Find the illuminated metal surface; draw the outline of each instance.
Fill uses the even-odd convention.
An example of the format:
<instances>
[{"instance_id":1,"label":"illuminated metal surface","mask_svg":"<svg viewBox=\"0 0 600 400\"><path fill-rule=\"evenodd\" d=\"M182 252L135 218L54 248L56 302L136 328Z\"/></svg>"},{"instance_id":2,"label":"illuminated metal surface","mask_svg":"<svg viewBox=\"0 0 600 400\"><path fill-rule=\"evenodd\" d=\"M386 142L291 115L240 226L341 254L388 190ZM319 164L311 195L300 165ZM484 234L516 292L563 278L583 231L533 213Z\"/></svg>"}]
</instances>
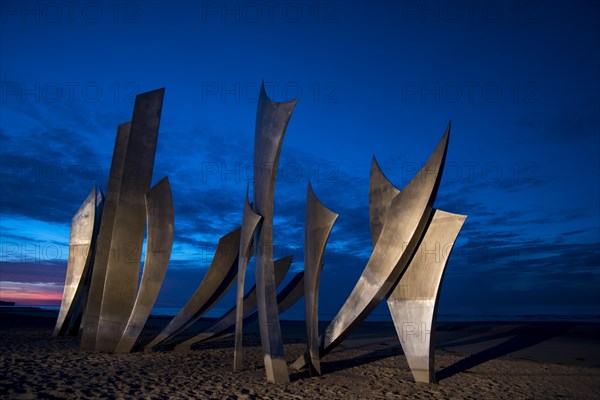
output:
<instances>
[{"instance_id":1,"label":"illuminated metal surface","mask_svg":"<svg viewBox=\"0 0 600 400\"><path fill-rule=\"evenodd\" d=\"M96 349L100 351L113 352L117 345L128 321L135 302L138 286L139 271L146 219L145 196L150 187L164 93L164 88L137 95L135 103L126 153L119 197L115 213L110 249L97 334Z\"/></svg>"},{"instance_id":2,"label":"illuminated metal surface","mask_svg":"<svg viewBox=\"0 0 600 400\"><path fill-rule=\"evenodd\" d=\"M304 288L307 341L306 361L311 373L321 375L320 366L318 322L318 299L320 276L323 265L323 256L329 236L338 215L328 209L317 199L309 181L307 191L305 225L304 262L305 276Z\"/></svg>"},{"instance_id":3,"label":"illuminated metal surface","mask_svg":"<svg viewBox=\"0 0 600 400\"><path fill-rule=\"evenodd\" d=\"M434 348L435 321L440 288L445 268L453 245L465 220L466 216L435 210L433 218L417 251L399 282L388 298L388 304L398 336L416 382L435 383Z\"/></svg>"},{"instance_id":4,"label":"illuminated metal surface","mask_svg":"<svg viewBox=\"0 0 600 400\"><path fill-rule=\"evenodd\" d=\"M445 268L455 240L467 216L457 215L434 209L434 215L412 260L393 291L389 294L387 303L399 338L415 381L429 383L435 382L434 352L435 334L435 319L440 288ZM370 212L373 243L376 243L379 234L378 229L383 223L392 198L400 192L385 176L374 158L371 172L370 189Z\"/></svg>"},{"instance_id":5,"label":"illuminated metal surface","mask_svg":"<svg viewBox=\"0 0 600 400\"><path fill-rule=\"evenodd\" d=\"M187 352L193 344L216 339L230 333L234 327L237 327L236 314L237 307L234 306L218 319L216 323L209 327L204 331L191 338L186 340L175 346L175 350L181 352ZM246 318L256 312L256 285L254 285L243 298L243 313L242 320L244 323ZM293 256L288 256L275 261L275 270L276 284L278 285L282 282L290 267L293 260ZM240 361L243 358L239 356Z\"/></svg>"},{"instance_id":6,"label":"illuminated metal surface","mask_svg":"<svg viewBox=\"0 0 600 400\"><path fill-rule=\"evenodd\" d=\"M116 349L120 353L127 353L131 351L148 318L156 300L166 273L172 249L174 234L174 213L172 196L169 181L166 177L160 181L147 193L146 198L148 220L146 257L139 290L134 307L124 332Z\"/></svg>"},{"instance_id":7,"label":"illuminated metal surface","mask_svg":"<svg viewBox=\"0 0 600 400\"><path fill-rule=\"evenodd\" d=\"M144 351L150 351L156 346L181 332L195 322L204 314L214 306L229 289L232 285L237 273L237 264L238 252L240 244L240 236L241 228L238 227L221 238L218 242L214 257L211 264L202 281L188 302L170 322L160 334L144 347Z\"/></svg>"},{"instance_id":8,"label":"illuminated metal surface","mask_svg":"<svg viewBox=\"0 0 600 400\"><path fill-rule=\"evenodd\" d=\"M274 102L269 99L262 84L257 110L254 155L254 206L250 205L247 192L242 226L221 238L209 270L189 302L169 324L144 350L149 350L181 333L212 307L229 289L239 271L236 305L206 331L178 345L178 349L188 348L192 343L217 337L236 328L235 370L241 369L242 326L245 322L258 318L267 380L276 383L289 383L278 316L306 294L308 352L294 363L296 368L308 365L313 373L320 374L320 358L337 346L371 311L386 295L396 329L416 382L435 382L433 339L440 285L451 249L466 217L433 209L433 205L439 186L447 151L450 125L427 163L401 192L385 177L374 157L371 172L370 199L371 236L374 248L368 263L352 292L318 342L318 292L323 253L337 214L322 206L308 184L305 235L305 271L298 274L276 295L276 289L290 266L291 257L273 263L273 204L278 161L283 139L296 102ZM111 167L105 210L101 191L94 189L72 220L69 261L63 298L54 334L77 334L82 327L81 349L130 352L149 315L165 275L173 243L173 206L169 184L166 178L146 193L151 181L164 89L137 95L132 122L119 126ZM251 256L253 239L256 245L256 286L243 296L246 267ZM148 216L148 251L139 292L137 286L146 212Z\"/></svg>"},{"instance_id":9,"label":"illuminated metal surface","mask_svg":"<svg viewBox=\"0 0 600 400\"><path fill-rule=\"evenodd\" d=\"M321 357L328 353L340 343L357 326L361 323L379 303L394 287L406 267L426 229L433 212L433 204L438 190L446 155L450 129L449 124L443 137L425 165L401 192L396 195L391 202L380 233L374 246L373 252L362 274L350 295L334 319L327 328L321 340L320 351ZM303 368L305 364L302 356L292 366L297 369ZM380 195L380 199L387 198Z\"/></svg>"},{"instance_id":10,"label":"illuminated metal surface","mask_svg":"<svg viewBox=\"0 0 600 400\"><path fill-rule=\"evenodd\" d=\"M434 152L425 165L404 189L392 200L380 234L370 258L358 282L339 312L327 328L324 336L322 353L326 354L344 339L352 329L363 321L392 288L406 267L426 227L432 212L432 206L439 186L446 154L450 126Z\"/></svg>"},{"instance_id":11,"label":"illuminated metal surface","mask_svg":"<svg viewBox=\"0 0 600 400\"><path fill-rule=\"evenodd\" d=\"M374 155L373 157L370 175L369 196L369 201L370 227L373 246L377 242L383 226L387 212L393 200L400 192L386 177L380 167Z\"/></svg>"},{"instance_id":12,"label":"illuminated metal surface","mask_svg":"<svg viewBox=\"0 0 600 400\"><path fill-rule=\"evenodd\" d=\"M273 205L277 167L281 147L286 129L297 100L286 102L273 102L267 96L263 84L261 88L257 109L254 150L254 211L263 217L262 225L257 228L255 235L257 298L260 332L267 380L274 383L289 383L289 377L284 352L276 298L276 290L273 259Z\"/></svg>"},{"instance_id":13,"label":"illuminated metal surface","mask_svg":"<svg viewBox=\"0 0 600 400\"><path fill-rule=\"evenodd\" d=\"M244 285L247 265L252 255L252 248L253 237L258 226L262 219L262 217L254 212L248 200L248 188L247 190L244 205L239 253L238 265L235 322L235 334L234 357L234 371L240 371L242 367L242 339L243 331L244 301ZM179 349L183 348L180 345Z\"/></svg>"},{"instance_id":14,"label":"illuminated metal surface","mask_svg":"<svg viewBox=\"0 0 600 400\"><path fill-rule=\"evenodd\" d=\"M64 288L61 304L53 335L57 336L67 334L77 335L79 328L79 323L81 315L89 287L89 276L94 254L95 238L97 234L99 222L99 213L101 213L103 198L100 191L94 186L81 206L72 218L70 230L69 255Z\"/></svg>"},{"instance_id":15,"label":"illuminated metal surface","mask_svg":"<svg viewBox=\"0 0 600 400\"><path fill-rule=\"evenodd\" d=\"M81 325L82 333L80 347L85 350L95 350L98 326L106 273L115 213L119 195L124 166L125 158L131 123L119 125L115 142L102 215L94 259L89 293Z\"/></svg>"},{"instance_id":16,"label":"illuminated metal surface","mask_svg":"<svg viewBox=\"0 0 600 400\"><path fill-rule=\"evenodd\" d=\"M86 265L86 269L77 290L73 303L73 313L72 317L68 318L68 327L66 333L72 336L79 336L81 329L81 322L88 298L95 256L97 247L96 247L99 229L103 215L104 201L104 195L100 189L101 188L96 187L96 200L94 228L93 233L89 260L89 264Z\"/></svg>"}]
</instances>

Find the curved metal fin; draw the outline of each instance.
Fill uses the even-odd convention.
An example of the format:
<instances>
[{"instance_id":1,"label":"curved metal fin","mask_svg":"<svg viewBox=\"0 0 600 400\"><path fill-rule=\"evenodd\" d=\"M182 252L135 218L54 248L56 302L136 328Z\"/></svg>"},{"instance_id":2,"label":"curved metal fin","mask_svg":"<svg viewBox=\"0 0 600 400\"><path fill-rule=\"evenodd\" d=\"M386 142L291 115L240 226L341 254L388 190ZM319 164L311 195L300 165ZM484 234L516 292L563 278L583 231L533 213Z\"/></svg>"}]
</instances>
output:
<instances>
[{"instance_id":1,"label":"curved metal fin","mask_svg":"<svg viewBox=\"0 0 600 400\"><path fill-rule=\"evenodd\" d=\"M144 351L150 351L156 346L168 339L178 334L192 324L217 303L220 298L227 292L232 285L237 273L237 261L240 242L240 234L241 228L238 227L221 238L218 243L212 262L202 281L188 302L170 322L159 335L150 342L144 346Z\"/></svg>"},{"instance_id":2,"label":"curved metal fin","mask_svg":"<svg viewBox=\"0 0 600 400\"><path fill-rule=\"evenodd\" d=\"M382 230L386 215L393 199L400 193L400 189L396 188L383 173L374 155L373 157L370 175L369 198L369 205L370 227L373 246L375 245Z\"/></svg>"},{"instance_id":3,"label":"curved metal fin","mask_svg":"<svg viewBox=\"0 0 600 400\"><path fill-rule=\"evenodd\" d=\"M420 239L429 220L443 168L447 147L449 132L448 129L434 152L425 165L406 187L393 199L380 235L365 269L354 289L334 319L326 330L323 343L323 350L325 354L342 341L356 325L360 324L391 289L408 263Z\"/></svg>"},{"instance_id":4,"label":"curved metal fin","mask_svg":"<svg viewBox=\"0 0 600 400\"><path fill-rule=\"evenodd\" d=\"M319 338L318 333L318 297L321 271L323 266L323 258L327 242L338 215L327 208L317 199L309 180L307 190L305 225L304 262L305 277L304 282L305 310L306 319L307 347L306 359L311 373L320 375Z\"/></svg>"},{"instance_id":5,"label":"curved metal fin","mask_svg":"<svg viewBox=\"0 0 600 400\"><path fill-rule=\"evenodd\" d=\"M99 187L96 187L96 201L94 221L94 226L90 250L90 255L86 264L85 271L78 286L73 303L74 307L72 316L68 320L68 327L66 333L67 335L78 336L81 330L82 320L85 308L89 297L89 293L93 270L94 261L97 251L97 242L99 230L103 214L104 202L104 195Z\"/></svg>"},{"instance_id":6,"label":"curved metal fin","mask_svg":"<svg viewBox=\"0 0 600 400\"><path fill-rule=\"evenodd\" d=\"M434 351L434 339L436 314L440 288L447 262L454 243L464 223L466 216L435 210L430 224L412 260L393 291L388 298L387 302L399 338L415 381L430 383L435 382Z\"/></svg>"},{"instance_id":7,"label":"curved metal fin","mask_svg":"<svg viewBox=\"0 0 600 400\"><path fill-rule=\"evenodd\" d=\"M149 316L158 295L167 270L174 240L174 209L169 179L166 177L159 181L146 195L148 223L146 256L140 286L132 312L120 341L116 348L117 353L127 353L131 351Z\"/></svg>"},{"instance_id":8,"label":"curved metal fin","mask_svg":"<svg viewBox=\"0 0 600 400\"><path fill-rule=\"evenodd\" d=\"M71 220L69 251L69 256L61 305L53 334L55 336L63 335L68 331L70 321L78 316L75 315L81 299L81 294L77 297L77 292L81 293L82 285L86 276L89 272L91 263L93 258L93 239L96 223L96 215L97 193L95 185Z\"/></svg>"},{"instance_id":9,"label":"curved metal fin","mask_svg":"<svg viewBox=\"0 0 600 400\"><path fill-rule=\"evenodd\" d=\"M146 221L146 211L145 196L150 187L152 175L161 113L165 89L160 89L137 95L135 102L118 199L115 215L101 307L96 345L96 351L114 352L131 314L137 294L140 264Z\"/></svg>"},{"instance_id":10,"label":"curved metal fin","mask_svg":"<svg viewBox=\"0 0 600 400\"><path fill-rule=\"evenodd\" d=\"M179 352L184 352L189 351L191 346L197 343L216 339L230 333L235 328L237 328L236 321L236 313L237 307L235 306L230 309L214 324L199 334L176 345L175 350ZM246 294L243 298L243 312L242 321L250 315L256 312L256 285L254 285ZM293 256L288 256L275 261L275 272L276 284L278 285L282 282L290 267L293 260Z\"/></svg>"},{"instance_id":11,"label":"curved metal fin","mask_svg":"<svg viewBox=\"0 0 600 400\"><path fill-rule=\"evenodd\" d=\"M291 307L304 295L304 279L305 275L304 270L295 274L285 287L280 290L276 296L278 311L281 315ZM255 312L244 318L244 324L249 324L259 319L258 312Z\"/></svg>"},{"instance_id":12,"label":"curved metal fin","mask_svg":"<svg viewBox=\"0 0 600 400\"><path fill-rule=\"evenodd\" d=\"M305 272L301 271L294 275L290 281L282 290L278 292L276 299L277 299L278 309L279 314L281 314L288 310L291 307L300 299L304 296Z\"/></svg>"},{"instance_id":13,"label":"curved metal fin","mask_svg":"<svg viewBox=\"0 0 600 400\"><path fill-rule=\"evenodd\" d=\"M416 382L435 383L434 350L435 316L437 312L437 301L444 270L450 255L451 248L467 216L448 213L435 209L432 219L414 256L393 291L389 294L387 303L399 338ZM388 209L392 199L401 192L385 177L374 156L371 172L370 189L370 216L372 239L374 244L376 243Z\"/></svg>"},{"instance_id":14,"label":"curved metal fin","mask_svg":"<svg viewBox=\"0 0 600 400\"><path fill-rule=\"evenodd\" d=\"M80 347L84 350L95 350L96 340L107 266L116 208L119 197L127 146L131 123L120 124L117 131L106 191L106 194L95 251L89 293L81 324L82 333Z\"/></svg>"},{"instance_id":15,"label":"curved metal fin","mask_svg":"<svg viewBox=\"0 0 600 400\"><path fill-rule=\"evenodd\" d=\"M446 155L450 129L449 124L443 137L425 165L401 192L392 200L381 232L367 265L350 295L334 319L327 328L321 340L320 356L325 355L338 345L355 327L359 325L392 289L409 262L429 222L432 212L432 206L438 190ZM299 358L293 365L297 369L306 365Z\"/></svg>"},{"instance_id":16,"label":"curved metal fin","mask_svg":"<svg viewBox=\"0 0 600 400\"><path fill-rule=\"evenodd\" d=\"M267 97L263 82L260 93L257 110L254 151L254 211L263 217L263 221L256 231L255 236L257 297L260 331L267 381L275 383L285 383L290 382L284 352L275 292L275 286L273 256L273 201L278 160L284 135L297 100L286 102L274 102Z\"/></svg>"},{"instance_id":17,"label":"curved metal fin","mask_svg":"<svg viewBox=\"0 0 600 400\"><path fill-rule=\"evenodd\" d=\"M240 256L238 260L238 268L236 302L235 327L234 364L234 371L240 371L242 367L242 345L243 325L244 303L244 285L247 265L251 257L251 249L255 232L261 221L262 217L254 212L249 201L249 188L247 187L242 223L242 229L239 252Z\"/></svg>"}]
</instances>

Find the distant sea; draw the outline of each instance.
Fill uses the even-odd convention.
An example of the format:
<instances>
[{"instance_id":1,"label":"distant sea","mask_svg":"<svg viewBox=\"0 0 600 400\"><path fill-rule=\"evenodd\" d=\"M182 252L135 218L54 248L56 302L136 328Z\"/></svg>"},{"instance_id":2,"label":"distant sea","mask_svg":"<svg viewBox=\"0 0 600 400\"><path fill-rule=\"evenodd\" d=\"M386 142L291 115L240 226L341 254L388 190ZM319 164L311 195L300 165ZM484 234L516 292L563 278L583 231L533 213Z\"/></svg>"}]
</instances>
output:
<instances>
[{"instance_id":1,"label":"distant sea","mask_svg":"<svg viewBox=\"0 0 600 400\"><path fill-rule=\"evenodd\" d=\"M521 307L509 309L496 307L484 309L472 307L466 307L449 310L440 310L437 317L437 322L518 322L535 321L596 322L600 322L600 310L592 306L585 306L576 308L563 306L544 307ZM153 307L152 316L174 316L181 309L174 307ZM291 309L282 315L282 320L304 320L304 311L296 312ZM385 313L373 313L366 321L391 321L389 314ZM203 316L209 318L218 318L228 310L215 307ZM58 311L60 306L33 306L41 309ZM336 315L320 314L319 320L324 321L330 320Z\"/></svg>"}]
</instances>

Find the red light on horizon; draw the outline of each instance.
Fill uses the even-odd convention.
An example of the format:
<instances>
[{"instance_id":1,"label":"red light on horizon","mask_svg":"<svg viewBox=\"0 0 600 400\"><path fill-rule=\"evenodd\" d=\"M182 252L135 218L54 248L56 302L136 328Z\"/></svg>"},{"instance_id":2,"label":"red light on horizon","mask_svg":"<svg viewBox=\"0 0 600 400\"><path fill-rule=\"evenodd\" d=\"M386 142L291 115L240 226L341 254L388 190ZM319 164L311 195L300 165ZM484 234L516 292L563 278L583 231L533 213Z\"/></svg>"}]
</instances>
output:
<instances>
[{"instance_id":1,"label":"red light on horizon","mask_svg":"<svg viewBox=\"0 0 600 400\"><path fill-rule=\"evenodd\" d=\"M0 300L10 302L15 302L16 305L45 305L47 306L60 305L62 298L62 286L16 282L8 282L0 282L1 291L0 292Z\"/></svg>"}]
</instances>

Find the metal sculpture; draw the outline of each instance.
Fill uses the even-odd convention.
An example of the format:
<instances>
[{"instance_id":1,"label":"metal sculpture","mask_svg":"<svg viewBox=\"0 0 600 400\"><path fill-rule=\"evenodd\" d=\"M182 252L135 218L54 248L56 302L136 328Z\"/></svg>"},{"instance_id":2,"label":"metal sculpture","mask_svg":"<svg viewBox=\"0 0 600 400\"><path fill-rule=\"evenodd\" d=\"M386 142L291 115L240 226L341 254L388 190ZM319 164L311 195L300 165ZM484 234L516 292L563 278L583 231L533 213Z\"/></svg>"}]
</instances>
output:
<instances>
[{"instance_id":1,"label":"metal sculpture","mask_svg":"<svg viewBox=\"0 0 600 400\"><path fill-rule=\"evenodd\" d=\"M439 291L445 268L448 259L454 242L467 216L449 213L434 209L434 214L430 224L418 249L401 279L394 290L389 296L387 301L399 339L416 382L435 383L434 353L434 340L437 305L439 298Z\"/></svg>"},{"instance_id":2,"label":"metal sculpture","mask_svg":"<svg viewBox=\"0 0 600 400\"><path fill-rule=\"evenodd\" d=\"M97 220L97 242L91 254L90 272L85 284L79 284L77 291L86 291L83 300L79 302L82 316L76 325L82 329L81 349L114 352L119 342L134 341L142 327L133 325L146 319L143 305L154 301L161 282L154 284L155 274L164 274L169 254L160 255L155 251L149 250L143 279L138 293L139 262L146 220L146 195L151 181L164 89L141 94L136 97L132 122L120 125L118 129L107 187L107 198L101 220ZM169 190L167 203L153 198L161 191L168 187L168 180L157 184L157 189L150 192L148 213L150 213L149 242L156 244L158 240L166 238L169 250L172 243L172 203ZM170 216L171 226L154 227L154 221L165 222ZM159 209L152 205L154 201L160 203ZM120 351L129 345L123 344ZM134 330L125 332L127 327Z\"/></svg>"},{"instance_id":3,"label":"metal sculpture","mask_svg":"<svg viewBox=\"0 0 600 400\"><path fill-rule=\"evenodd\" d=\"M294 275L288 284L277 293L276 300L278 313L282 314L295 304L304 294L304 270ZM248 325L258 320L259 318L258 311L254 309L254 311L246 315L243 320L243 325ZM174 348L177 351L185 352L189 350L189 347L185 347L178 345ZM217 338L215 337L210 337L209 339Z\"/></svg>"},{"instance_id":4,"label":"metal sculpture","mask_svg":"<svg viewBox=\"0 0 600 400\"><path fill-rule=\"evenodd\" d=\"M234 371L240 371L242 367L242 336L243 332L244 302L244 288L246 268L252 254L252 246L254 234L262 219L262 217L254 212L248 198L248 188L247 188L242 221L242 230L240 242L238 264L235 324L234 364Z\"/></svg>"},{"instance_id":5,"label":"metal sculpture","mask_svg":"<svg viewBox=\"0 0 600 400\"><path fill-rule=\"evenodd\" d=\"M157 337L144 346L144 351L150 351L168 339L178 334L190 326L215 305L230 288L237 274L237 265L238 251L240 244L240 234L241 228L239 227L220 238L212 262L202 281L188 302L170 322Z\"/></svg>"},{"instance_id":6,"label":"metal sculpture","mask_svg":"<svg viewBox=\"0 0 600 400\"><path fill-rule=\"evenodd\" d=\"M433 210L432 205L438 190L446 154L450 127L449 127L434 152L425 165L401 192L392 200L380 234L370 258L358 282L339 312L326 330L323 343L323 354L327 354L349 334L354 327L361 323L393 287L410 260L426 227Z\"/></svg>"},{"instance_id":7,"label":"metal sculpture","mask_svg":"<svg viewBox=\"0 0 600 400\"><path fill-rule=\"evenodd\" d=\"M77 335L89 287L90 274L92 267L97 234L101 216L104 198L101 191L94 186L81 206L72 218L70 231L69 256L64 288L61 305L53 334L54 336L65 335Z\"/></svg>"},{"instance_id":8,"label":"metal sculpture","mask_svg":"<svg viewBox=\"0 0 600 400\"><path fill-rule=\"evenodd\" d=\"M136 96L128 143L125 155L124 166L115 215L101 307L96 345L96 350L110 352L114 351L125 329L135 302L137 290L141 256L146 218L145 195L150 187L164 92L163 88Z\"/></svg>"},{"instance_id":9,"label":"metal sculpture","mask_svg":"<svg viewBox=\"0 0 600 400\"><path fill-rule=\"evenodd\" d=\"M373 155L370 175L369 196L369 214L370 228L373 247L376 244L379 237L389 208L393 199L401 192L386 177L380 167L375 157Z\"/></svg>"},{"instance_id":10,"label":"metal sculpture","mask_svg":"<svg viewBox=\"0 0 600 400\"><path fill-rule=\"evenodd\" d=\"M433 204L438 190L447 151L450 129L450 123L441 140L433 153L423 167L404 189L396 194L387 206L383 204L373 208L371 213L376 215L385 214L384 218L377 219L373 230L376 240L372 254L362 274L350 295L334 319L327 328L320 342L320 357L326 355L342 341L358 325L364 320L383 298L391 292L410 262L423 235L428 226L433 213ZM382 202L392 196L394 190L379 183L375 183L380 189L374 191ZM303 368L305 363L301 356L292 366L297 369ZM377 211L388 209L385 213Z\"/></svg>"},{"instance_id":11,"label":"metal sculpture","mask_svg":"<svg viewBox=\"0 0 600 400\"><path fill-rule=\"evenodd\" d=\"M397 188L385 177L374 157L371 172L369 210L373 251L354 289L323 335L318 338L318 292L324 251L333 226L338 216L320 204L308 182L305 228L305 271L298 273L280 292L276 292L291 264L292 256L273 262L273 204L278 161L285 132L297 101L275 102L268 98L263 83L257 107L254 150L254 204L249 203L247 189L242 225L220 239L211 264L203 280L189 301L160 334L144 347L146 352L166 342L177 342L177 336L194 323L220 300L238 278L236 305L205 331L178 344L175 349L186 350L194 343L219 337L235 330L234 370L241 370L243 324L258 319L267 380L276 383L290 382L278 316L306 295L307 352L292 365L296 368L308 366L312 374L320 374L320 359L338 345L385 297L415 380L419 382L435 382L433 338L439 292L448 256L466 217L433 209L443 171L450 132L450 124L428 162L402 191ZM82 330L81 348L112 352L130 352L140 334L156 299L166 272L173 244L174 216L170 185L166 177L150 190L164 88L136 96L132 121L118 127L105 200L100 190L93 189L72 220L69 261L62 302L54 334L76 334ZM256 251L256 285L244 296L244 285L247 265L251 257L253 244ZM148 248L141 282L138 288L139 267L146 220L148 224Z\"/></svg>"},{"instance_id":12,"label":"metal sculpture","mask_svg":"<svg viewBox=\"0 0 600 400\"><path fill-rule=\"evenodd\" d=\"M339 215L327 209L317 198L309 181L307 191L305 225L304 260L305 278L304 287L306 328L307 338L307 351L305 357L309 370L313 374L321 375L319 349L318 320L318 298L320 275L323 265L323 256L328 239L334 224Z\"/></svg>"},{"instance_id":13,"label":"metal sculpture","mask_svg":"<svg viewBox=\"0 0 600 400\"><path fill-rule=\"evenodd\" d=\"M242 351L241 347L242 341L237 342L238 325L237 312L240 309L235 305L230 309L212 325L196 335L179 343L175 346L175 350L179 352L186 352L190 350L191 346L197 343L204 342L216 339L228 334L235 328L236 340L236 345L240 343L240 349L234 348L238 353L236 360L240 360L239 370L241 370ZM256 284L243 297L243 313L240 325L243 325L244 320L249 316L256 312ZM290 267L293 260L293 256L288 256L275 261L275 272L276 284L278 285L282 282ZM240 274L238 271L238 279Z\"/></svg>"},{"instance_id":14,"label":"metal sculpture","mask_svg":"<svg viewBox=\"0 0 600 400\"><path fill-rule=\"evenodd\" d=\"M83 315L87 302L93 269L93 265L95 257L97 240L100 226L103 214L104 204L105 197L101 189L96 186L96 202L94 228L91 246L90 261L78 287L75 297L73 315L69 320L69 324L67 334L73 336L79 336L81 329L81 324Z\"/></svg>"},{"instance_id":15,"label":"metal sculpture","mask_svg":"<svg viewBox=\"0 0 600 400\"><path fill-rule=\"evenodd\" d=\"M118 202L127 146L131 124L129 122L119 126L117 132L106 190L106 194L94 258L90 288L81 325L82 336L81 337L80 348L86 350L95 350L96 341L105 280L116 208Z\"/></svg>"},{"instance_id":16,"label":"metal sculpture","mask_svg":"<svg viewBox=\"0 0 600 400\"><path fill-rule=\"evenodd\" d=\"M115 351L119 353L127 353L131 351L149 316L160 290L167 268L171 254L174 236L174 210L169 180L165 177L160 181L147 193L146 198L148 222L146 257L144 264L140 288L131 314L123 334L117 346Z\"/></svg>"},{"instance_id":17,"label":"metal sculpture","mask_svg":"<svg viewBox=\"0 0 600 400\"><path fill-rule=\"evenodd\" d=\"M395 288L388 296L387 302L399 339L416 382L435 383L434 350L435 319L440 288L443 275L454 242L467 216L457 215L434 209L434 215L416 252ZM400 192L386 177L374 157L372 162L369 198L371 231L373 244L376 243L392 199Z\"/></svg>"},{"instance_id":18,"label":"metal sculpture","mask_svg":"<svg viewBox=\"0 0 600 400\"><path fill-rule=\"evenodd\" d=\"M273 260L273 206L276 174L280 151L286 129L297 100L285 102L273 102L267 97L263 83L261 87L257 110L254 151L254 212L263 217L262 224L257 228L254 241L256 250L256 277L258 312L262 347L267 380L274 383L289 383L289 377L284 352L275 292L276 290Z\"/></svg>"},{"instance_id":19,"label":"metal sculpture","mask_svg":"<svg viewBox=\"0 0 600 400\"><path fill-rule=\"evenodd\" d=\"M290 281L282 290L278 292L276 297L277 303L277 309L279 314L282 314L294 305L298 301L304 296L304 292L305 272L301 271L294 275Z\"/></svg>"},{"instance_id":20,"label":"metal sculpture","mask_svg":"<svg viewBox=\"0 0 600 400\"><path fill-rule=\"evenodd\" d=\"M291 280L277 293L276 298L277 309L279 314L282 314L295 304L304 294L304 271L301 271L293 276ZM243 322L245 325L249 325L259 319L258 311L256 311L245 317Z\"/></svg>"}]
</instances>

